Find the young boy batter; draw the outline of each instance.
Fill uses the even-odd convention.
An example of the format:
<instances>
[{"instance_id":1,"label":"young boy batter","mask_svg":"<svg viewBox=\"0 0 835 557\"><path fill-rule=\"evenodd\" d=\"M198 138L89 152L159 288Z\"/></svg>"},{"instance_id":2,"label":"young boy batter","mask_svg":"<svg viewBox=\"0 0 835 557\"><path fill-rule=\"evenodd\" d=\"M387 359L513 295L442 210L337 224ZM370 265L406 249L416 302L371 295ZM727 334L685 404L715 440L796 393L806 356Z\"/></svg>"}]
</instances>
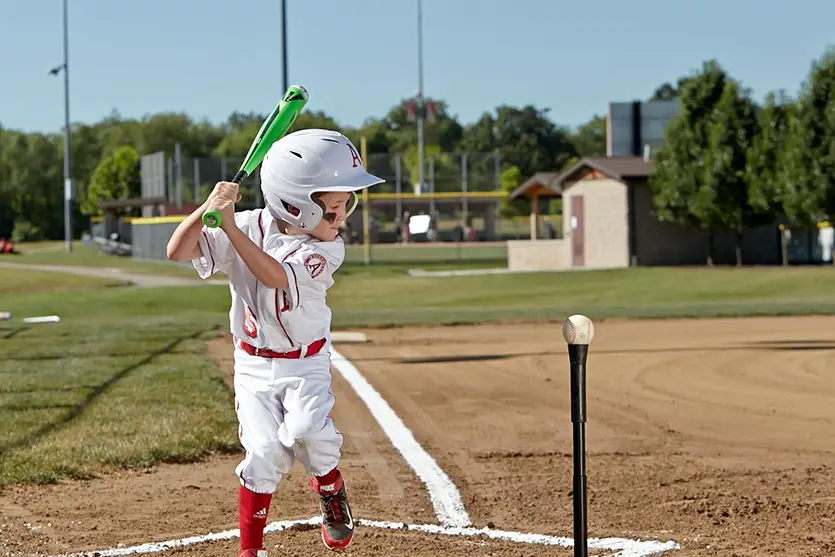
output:
<instances>
[{"instance_id":1,"label":"young boy batter","mask_svg":"<svg viewBox=\"0 0 835 557\"><path fill-rule=\"evenodd\" d=\"M237 184L219 181L205 203L180 224L168 242L168 257L175 261L191 261L202 279L219 272L227 273L231 292L230 329L234 337L234 388L240 439L247 453L236 469L240 484L239 495L240 557L265 557L263 535L271 499L281 478L289 472L297 458L310 475L309 486L319 495L322 518L321 535L328 549L343 550L352 542L354 527L343 478L338 468L343 439L329 416L333 406L329 353L331 313L325 297L346 254L338 229L357 204L356 192L385 181L366 172L354 145L341 133L323 130L304 130L285 136L271 147L261 166L261 185L266 208L234 213L234 204L240 200ZM209 208L221 212L222 227L213 229L202 226L201 215Z\"/></svg>"}]
</instances>

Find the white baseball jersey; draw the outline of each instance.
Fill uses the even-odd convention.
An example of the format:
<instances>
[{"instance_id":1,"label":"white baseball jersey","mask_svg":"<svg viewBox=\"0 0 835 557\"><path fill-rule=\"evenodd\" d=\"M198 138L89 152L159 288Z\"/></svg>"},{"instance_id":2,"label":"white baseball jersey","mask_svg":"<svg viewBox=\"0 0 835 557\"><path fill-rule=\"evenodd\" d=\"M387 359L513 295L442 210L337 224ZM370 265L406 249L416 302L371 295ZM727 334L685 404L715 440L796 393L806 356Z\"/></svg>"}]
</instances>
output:
<instances>
[{"instance_id":1,"label":"white baseball jersey","mask_svg":"<svg viewBox=\"0 0 835 557\"><path fill-rule=\"evenodd\" d=\"M192 262L199 276L205 279L218 272L228 274L231 294L230 330L233 335L257 347L280 351L298 348L324 338L330 340L331 311L326 302L326 292L333 284L333 273L343 264L345 253L344 244L341 237L327 243L306 235L289 235L281 233L269 211L259 209L235 213L236 224L251 240L283 265L289 282L286 289L269 289L257 280L237 253L225 233L219 228L203 227L199 243L201 256Z\"/></svg>"}]
</instances>

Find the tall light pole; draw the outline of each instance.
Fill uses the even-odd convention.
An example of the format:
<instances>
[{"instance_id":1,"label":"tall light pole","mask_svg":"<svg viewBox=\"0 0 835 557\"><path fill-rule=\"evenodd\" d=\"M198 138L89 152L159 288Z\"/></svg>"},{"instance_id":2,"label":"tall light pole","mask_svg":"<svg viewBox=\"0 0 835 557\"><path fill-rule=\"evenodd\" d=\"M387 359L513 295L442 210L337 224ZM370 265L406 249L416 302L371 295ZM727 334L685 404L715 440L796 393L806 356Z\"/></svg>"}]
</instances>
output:
<instances>
[{"instance_id":1,"label":"tall light pole","mask_svg":"<svg viewBox=\"0 0 835 557\"><path fill-rule=\"evenodd\" d=\"M422 0L417 0L418 49L418 87L416 108L417 118L418 152L419 178L419 186L423 192L425 186L424 163L425 154L424 151L424 121L425 115L424 111L423 90L423 69L422 34Z\"/></svg>"},{"instance_id":2,"label":"tall light pole","mask_svg":"<svg viewBox=\"0 0 835 557\"><path fill-rule=\"evenodd\" d=\"M63 0L63 36L64 60L62 64L51 69L49 73L56 76L63 69L64 76L65 133L64 142L64 212L65 248L67 252L72 252L72 241L71 202L73 195L73 191L71 175L70 144L71 139L69 109L69 81L68 58L68 0Z\"/></svg>"}]
</instances>

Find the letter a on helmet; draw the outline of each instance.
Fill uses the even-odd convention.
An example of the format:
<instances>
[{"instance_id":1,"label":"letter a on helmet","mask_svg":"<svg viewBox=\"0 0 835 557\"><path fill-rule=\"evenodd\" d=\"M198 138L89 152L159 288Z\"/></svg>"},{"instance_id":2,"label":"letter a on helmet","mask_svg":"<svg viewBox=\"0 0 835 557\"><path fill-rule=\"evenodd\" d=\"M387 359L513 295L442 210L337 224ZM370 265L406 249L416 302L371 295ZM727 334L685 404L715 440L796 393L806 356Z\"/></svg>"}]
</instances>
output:
<instances>
[{"instance_id":1,"label":"letter a on helmet","mask_svg":"<svg viewBox=\"0 0 835 557\"><path fill-rule=\"evenodd\" d=\"M322 219L324 212L323 205L312 197L317 193L336 192L349 192L353 194L348 214L357 206L356 192L386 181L367 172L355 147L346 136L336 131L317 129L307 129L288 134L273 144L265 156L260 171L262 193L268 210L276 217L296 227L309 230L315 228Z\"/></svg>"}]
</instances>

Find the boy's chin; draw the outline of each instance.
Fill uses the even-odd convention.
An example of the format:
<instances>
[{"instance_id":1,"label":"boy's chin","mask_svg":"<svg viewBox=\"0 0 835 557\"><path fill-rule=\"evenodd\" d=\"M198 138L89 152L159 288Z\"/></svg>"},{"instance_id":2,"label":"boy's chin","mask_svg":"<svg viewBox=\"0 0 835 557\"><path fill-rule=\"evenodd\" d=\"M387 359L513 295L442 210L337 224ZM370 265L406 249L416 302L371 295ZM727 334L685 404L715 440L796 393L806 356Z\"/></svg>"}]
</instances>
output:
<instances>
[{"instance_id":1,"label":"boy's chin","mask_svg":"<svg viewBox=\"0 0 835 557\"><path fill-rule=\"evenodd\" d=\"M327 229L318 230L314 235L319 239L323 241L331 241L335 240L338 236L338 231L326 228Z\"/></svg>"}]
</instances>

